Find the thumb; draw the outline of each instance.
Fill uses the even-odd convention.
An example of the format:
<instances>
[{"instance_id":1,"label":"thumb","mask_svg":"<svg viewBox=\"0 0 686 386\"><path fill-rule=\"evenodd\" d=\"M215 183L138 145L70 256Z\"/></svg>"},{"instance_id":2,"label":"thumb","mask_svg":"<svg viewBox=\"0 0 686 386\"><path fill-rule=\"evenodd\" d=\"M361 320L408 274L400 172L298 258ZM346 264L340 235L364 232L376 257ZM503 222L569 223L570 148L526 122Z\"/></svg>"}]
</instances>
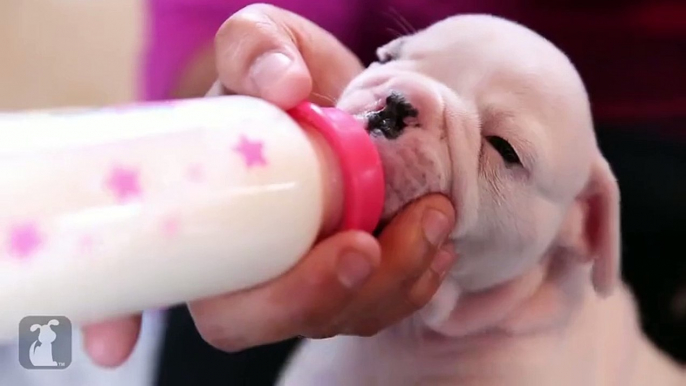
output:
<instances>
[{"instance_id":1,"label":"thumb","mask_svg":"<svg viewBox=\"0 0 686 386\"><path fill-rule=\"evenodd\" d=\"M306 19L272 5L256 4L244 8L233 15L222 26L215 37L215 47L219 79L225 88L234 93L259 97L286 109L293 107L298 103L307 99L318 104L330 106L353 77L363 70L361 63L347 48L328 32Z\"/></svg>"}]
</instances>

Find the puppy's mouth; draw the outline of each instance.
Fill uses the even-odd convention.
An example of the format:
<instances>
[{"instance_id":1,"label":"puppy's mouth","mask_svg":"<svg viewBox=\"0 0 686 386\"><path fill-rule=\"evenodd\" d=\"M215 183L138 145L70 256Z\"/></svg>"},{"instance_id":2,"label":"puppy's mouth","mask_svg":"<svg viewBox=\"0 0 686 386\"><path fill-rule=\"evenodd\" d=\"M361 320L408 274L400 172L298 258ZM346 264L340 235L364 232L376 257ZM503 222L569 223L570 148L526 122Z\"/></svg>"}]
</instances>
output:
<instances>
[{"instance_id":1,"label":"puppy's mouth","mask_svg":"<svg viewBox=\"0 0 686 386\"><path fill-rule=\"evenodd\" d=\"M418 116L418 111L407 99L403 94L397 91L392 91L385 100L385 104L382 109L376 111L372 111L365 114L366 126L371 135L378 136L393 140L398 138L409 125L417 125L416 119Z\"/></svg>"},{"instance_id":2,"label":"puppy's mouth","mask_svg":"<svg viewBox=\"0 0 686 386\"><path fill-rule=\"evenodd\" d=\"M445 135L442 101L441 97L429 83L409 75L392 77L384 76L362 78L345 93L337 106L357 117L366 128L377 147L382 162L386 184L386 192L385 203L379 230L383 228L404 206L429 193L449 193L450 169L447 154L447 146L442 139Z\"/></svg>"}]
</instances>

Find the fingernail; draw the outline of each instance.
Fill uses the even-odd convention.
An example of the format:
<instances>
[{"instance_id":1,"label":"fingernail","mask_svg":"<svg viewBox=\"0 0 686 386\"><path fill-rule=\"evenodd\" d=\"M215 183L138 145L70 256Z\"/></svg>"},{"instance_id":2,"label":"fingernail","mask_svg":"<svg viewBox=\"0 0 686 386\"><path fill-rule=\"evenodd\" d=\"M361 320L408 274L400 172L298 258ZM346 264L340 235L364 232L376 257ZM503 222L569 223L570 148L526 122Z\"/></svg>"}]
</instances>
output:
<instances>
[{"instance_id":1,"label":"fingernail","mask_svg":"<svg viewBox=\"0 0 686 386\"><path fill-rule=\"evenodd\" d=\"M293 59L284 53L278 52L269 52L258 57L255 61L250 70L249 76L257 92L260 93L267 89L279 81L293 63Z\"/></svg>"},{"instance_id":2,"label":"fingernail","mask_svg":"<svg viewBox=\"0 0 686 386\"><path fill-rule=\"evenodd\" d=\"M439 250L434 259L430 268L440 276L444 276L452 266L455 259L455 254L452 252L444 248L444 249Z\"/></svg>"},{"instance_id":3,"label":"fingernail","mask_svg":"<svg viewBox=\"0 0 686 386\"><path fill-rule=\"evenodd\" d=\"M338 263L338 274L340 282L347 288L354 288L360 286L370 276L373 271L373 267L368 258L358 252L347 252L340 256Z\"/></svg>"},{"instance_id":4,"label":"fingernail","mask_svg":"<svg viewBox=\"0 0 686 386\"><path fill-rule=\"evenodd\" d=\"M440 247L450 232L450 224L447 216L435 209L429 209L424 213L423 222L423 228L427 241L436 247Z\"/></svg>"}]
</instances>

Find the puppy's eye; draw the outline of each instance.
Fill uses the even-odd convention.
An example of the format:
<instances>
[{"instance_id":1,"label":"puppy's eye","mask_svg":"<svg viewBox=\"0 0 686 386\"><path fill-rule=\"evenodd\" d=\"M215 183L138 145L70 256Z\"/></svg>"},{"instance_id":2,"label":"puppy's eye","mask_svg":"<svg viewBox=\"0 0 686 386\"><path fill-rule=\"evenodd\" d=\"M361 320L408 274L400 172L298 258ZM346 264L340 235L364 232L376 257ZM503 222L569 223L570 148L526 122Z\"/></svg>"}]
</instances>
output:
<instances>
[{"instance_id":1,"label":"puppy's eye","mask_svg":"<svg viewBox=\"0 0 686 386\"><path fill-rule=\"evenodd\" d=\"M392 61L396 59L395 55L389 52L380 52L378 56L378 61L380 64L384 64Z\"/></svg>"},{"instance_id":2,"label":"puppy's eye","mask_svg":"<svg viewBox=\"0 0 686 386\"><path fill-rule=\"evenodd\" d=\"M506 163L511 164L521 164L519 157L513 147L506 140L501 137L495 136L486 137L489 142L500 154L503 158Z\"/></svg>"}]
</instances>

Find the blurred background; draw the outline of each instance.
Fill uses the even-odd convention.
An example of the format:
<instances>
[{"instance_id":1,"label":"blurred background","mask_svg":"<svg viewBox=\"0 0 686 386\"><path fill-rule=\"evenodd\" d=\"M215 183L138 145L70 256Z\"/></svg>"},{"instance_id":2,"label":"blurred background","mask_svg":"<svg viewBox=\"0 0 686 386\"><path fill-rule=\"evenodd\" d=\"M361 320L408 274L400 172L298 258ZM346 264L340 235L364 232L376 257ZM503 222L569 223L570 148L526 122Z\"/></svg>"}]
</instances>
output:
<instances>
[{"instance_id":1,"label":"blurred background","mask_svg":"<svg viewBox=\"0 0 686 386\"><path fill-rule=\"evenodd\" d=\"M543 34L568 53L588 85L600 143L619 180L622 196L622 228L624 241L623 276L638 298L643 326L649 337L674 359L686 364L686 254L684 250L686 215L686 1L594 0L491 0L477 1L435 0L431 1L351 0L321 2L284 0L271 3L295 11L323 26L345 42L367 63L374 60L374 48L408 29L418 29L451 14L462 12L488 12L517 20ZM213 35L224 19L250 2L226 0L1 0L0 5L0 110L114 104L144 99L149 100L202 95L214 78L211 44ZM220 353L202 342L184 308L172 309L162 333L161 369L157 377L159 385L185 384L204 373L201 384L269 384L296 341L256 349L237 354ZM217 379L238 379L234 382L213 383Z\"/></svg>"},{"instance_id":2,"label":"blurred background","mask_svg":"<svg viewBox=\"0 0 686 386\"><path fill-rule=\"evenodd\" d=\"M0 5L0 110L38 108L78 105L100 105L125 102L135 99L135 74L141 42L143 23L143 4L138 0L1 0Z\"/></svg>"}]
</instances>

